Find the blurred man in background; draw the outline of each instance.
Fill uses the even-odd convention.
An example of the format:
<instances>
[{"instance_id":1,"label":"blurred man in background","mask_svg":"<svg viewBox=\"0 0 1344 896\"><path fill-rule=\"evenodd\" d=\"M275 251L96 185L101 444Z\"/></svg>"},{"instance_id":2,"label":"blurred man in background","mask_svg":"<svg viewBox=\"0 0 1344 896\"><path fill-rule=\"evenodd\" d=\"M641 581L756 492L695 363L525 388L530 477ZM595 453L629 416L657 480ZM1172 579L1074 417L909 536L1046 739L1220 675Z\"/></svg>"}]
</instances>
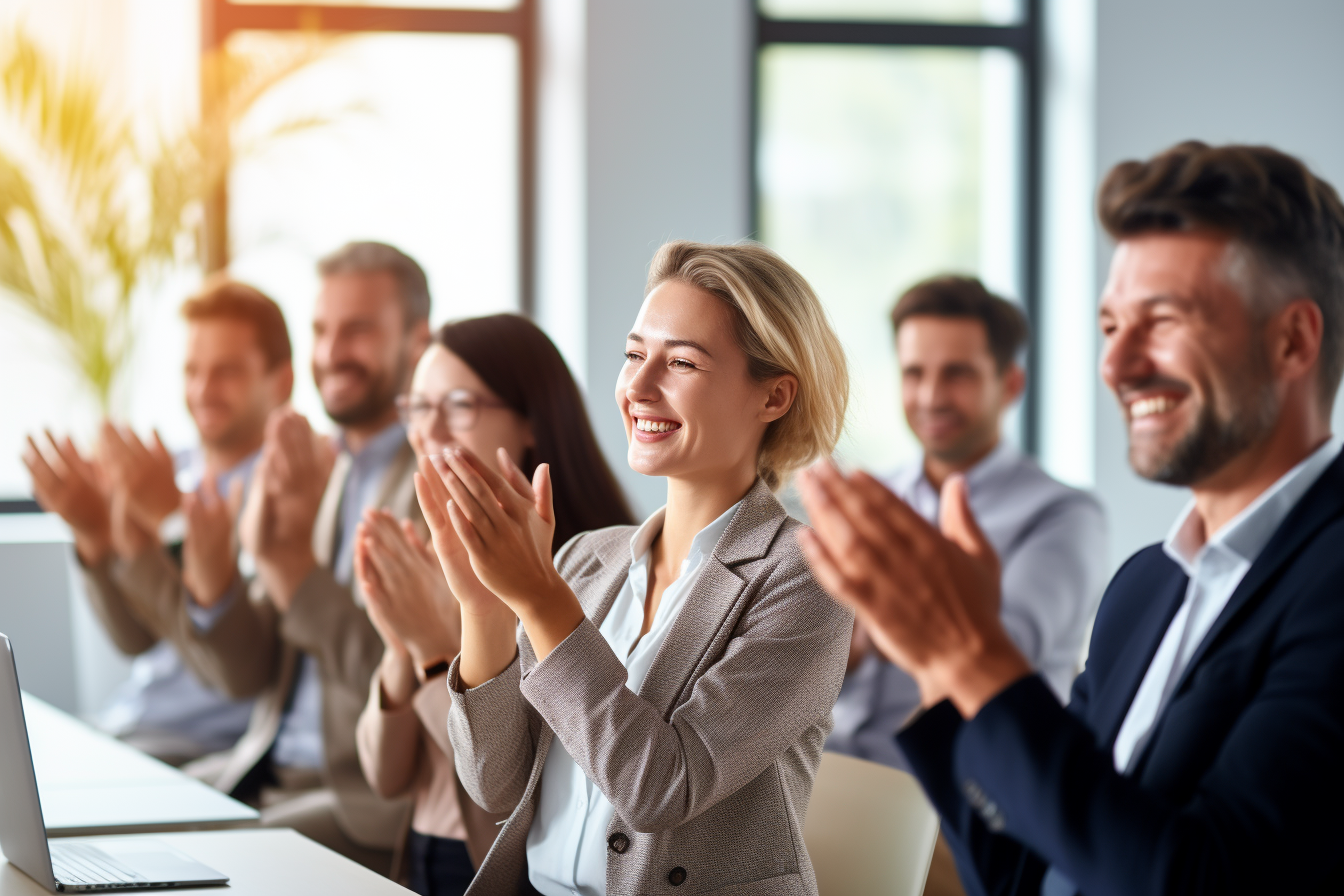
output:
<instances>
[{"instance_id":1,"label":"blurred man in background","mask_svg":"<svg viewBox=\"0 0 1344 896\"><path fill-rule=\"evenodd\" d=\"M143 612L172 637L195 671L234 697L258 697L247 731L231 751L196 762L189 769L221 789L260 806L263 824L290 827L381 873L390 873L409 807L404 801L386 801L373 794L359 767L354 730L384 648L352 584L355 529L366 507L386 508L401 518L420 517L413 486L415 460L395 405L429 339L430 298L425 274L415 261L389 245L366 242L347 245L318 263L322 282L314 313L313 375L326 412L340 427L334 440L316 435L306 419L287 407L271 414L239 524L240 543L256 568L245 588L140 589L153 597Z\"/></svg>"},{"instance_id":2,"label":"blurred man in background","mask_svg":"<svg viewBox=\"0 0 1344 896\"><path fill-rule=\"evenodd\" d=\"M157 569L171 587L211 593L240 587L228 500L237 502L259 456L266 421L271 412L289 400L293 382L291 343L280 307L258 290L232 280L216 279L181 307L186 326L185 399L200 439L199 446L170 455L155 433L147 445L127 428L104 423L94 466L80 455L69 438L31 440L24 459L33 477L34 493L44 509L60 514L72 529L90 603L117 648L135 657L128 680L118 689L99 720L105 728L143 750L175 764L231 747L247 727L252 701L229 699L190 672L175 647L138 613L135 591L145 579L136 567Z\"/></svg>"},{"instance_id":3,"label":"blurred man in background","mask_svg":"<svg viewBox=\"0 0 1344 896\"><path fill-rule=\"evenodd\" d=\"M975 278L948 276L920 282L900 297L891 315L899 361L904 414L924 453L920 459L899 470L886 484L927 520L938 520L941 485L953 474L965 474L975 515L1002 559L1002 622L1016 643L1063 701L1078 670L1086 631L1102 591L1106 552L1104 515L1093 496L1058 483L1002 437L1004 416L1024 392L1026 374L1017 361L1029 338L1026 319L1015 305L991 293ZM834 713L835 725L826 748L904 769L908 768L893 735L919 706L919 690L914 680L875 651L862 627L856 624L849 670Z\"/></svg>"}]
</instances>

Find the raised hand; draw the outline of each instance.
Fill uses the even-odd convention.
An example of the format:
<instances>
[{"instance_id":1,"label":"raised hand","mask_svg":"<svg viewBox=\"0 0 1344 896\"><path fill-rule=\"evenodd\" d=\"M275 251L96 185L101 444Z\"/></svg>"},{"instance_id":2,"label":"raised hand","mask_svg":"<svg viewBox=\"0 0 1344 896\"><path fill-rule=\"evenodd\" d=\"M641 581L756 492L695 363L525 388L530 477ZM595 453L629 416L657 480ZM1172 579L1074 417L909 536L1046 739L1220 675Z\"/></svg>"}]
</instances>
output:
<instances>
[{"instance_id":1,"label":"raised hand","mask_svg":"<svg viewBox=\"0 0 1344 896\"><path fill-rule=\"evenodd\" d=\"M112 550L110 508L108 499L99 481L99 476L93 465L81 456L68 436L58 440L49 432L44 432L45 448L31 436L27 436L27 446L23 453L23 460L32 478L34 497L45 511L58 514L70 527L74 536L76 550L84 563L91 566L101 563Z\"/></svg>"},{"instance_id":2,"label":"raised hand","mask_svg":"<svg viewBox=\"0 0 1344 896\"><path fill-rule=\"evenodd\" d=\"M430 532L433 550L449 588L460 605L469 613L498 611L502 606L496 596L479 581L471 565L470 557L448 518L447 505L451 498L438 467L447 468L441 457L434 460L423 456L418 461L419 468L413 479L419 503Z\"/></svg>"},{"instance_id":3,"label":"raised hand","mask_svg":"<svg viewBox=\"0 0 1344 896\"><path fill-rule=\"evenodd\" d=\"M112 550L121 557L127 559L135 558L145 551L159 547L158 533L146 529L139 519L132 511L128 494L123 489L112 489L110 495L110 531Z\"/></svg>"},{"instance_id":4,"label":"raised hand","mask_svg":"<svg viewBox=\"0 0 1344 896\"><path fill-rule=\"evenodd\" d=\"M873 478L861 471L845 477L828 462L821 462L800 476L801 494L815 529L800 534L799 541L821 584L841 602L851 606L881 653L916 679L925 706L949 697L965 717L973 716L983 704L1014 681L1030 673L1030 666L1010 641L999 619L999 568L997 558L970 511L964 478L952 476L943 487L941 533Z\"/></svg>"},{"instance_id":5,"label":"raised hand","mask_svg":"<svg viewBox=\"0 0 1344 896\"><path fill-rule=\"evenodd\" d=\"M183 546L183 584L196 602L203 607L212 607L225 596L238 577L235 525L243 495L243 482L236 478L227 501L218 493L214 477L207 475L198 492L183 497L183 510L186 522L186 534Z\"/></svg>"},{"instance_id":6,"label":"raised hand","mask_svg":"<svg viewBox=\"0 0 1344 896\"><path fill-rule=\"evenodd\" d=\"M387 511L369 509L358 527L355 546L356 573L373 621L389 649L405 651L419 669L437 660L455 657L460 645L461 626L459 610L435 555L418 537L409 521L399 522Z\"/></svg>"},{"instance_id":7,"label":"raised hand","mask_svg":"<svg viewBox=\"0 0 1344 896\"><path fill-rule=\"evenodd\" d=\"M538 660L542 660L580 625L584 617L582 608L570 587L554 568L550 548L554 527L549 465L539 465L529 486L519 471L503 478L463 447L450 447L437 471L451 498L446 506L448 519L466 551L476 578L510 608L522 623ZM468 684L469 639L464 635L461 677ZM487 652L491 660L470 668L487 672L503 652L493 647ZM502 452L501 465L507 471L512 464Z\"/></svg>"},{"instance_id":8,"label":"raised hand","mask_svg":"<svg viewBox=\"0 0 1344 896\"><path fill-rule=\"evenodd\" d=\"M273 412L267 424L262 453L255 468L239 531L243 546L256 560L257 570L270 598L282 612L287 611L299 586L317 564L312 549L313 529L335 456L329 442L315 434L305 418L287 407Z\"/></svg>"},{"instance_id":9,"label":"raised hand","mask_svg":"<svg viewBox=\"0 0 1344 896\"><path fill-rule=\"evenodd\" d=\"M555 526L548 464L539 465L530 485L518 470L505 479L465 448L455 447L445 452L445 467L438 470L451 499L447 505L448 518L471 559L472 568L483 584L521 615L520 606L542 598L558 586L568 590L552 564L550 545ZM511 460L504 469L513 467Z\"/></svg>"},{"instance_id":10,"label":"raised hand","mask_svg":"<svg viewBox=\"0 0 1344 896\"><path fill-rule=\"evenodd\" d=\"M176 484L174 461L155 430L147 445L128 427L119 427L105 420L100 429L98 456L107 472L110 487L122 496L130 517L145 531L154 533L165 518L181 506L182 496Z\"/></svg>"},{"instance_id":11,"label":"raised hand","mask_svg":"<svg viewBox=\"0 0 1344 896\"><path fill-rule=\"evenodd\" d=\"M365 607L369 617L385 646L385 652L402 660L407 670L412 670L412 662L408 649L385 614L385 596L387 591L369 555L363 523L357 529L354 556L354 576L365 598ZM400 703L405 701L399 696L396 702Z\"/></svg>"}]
</instances>

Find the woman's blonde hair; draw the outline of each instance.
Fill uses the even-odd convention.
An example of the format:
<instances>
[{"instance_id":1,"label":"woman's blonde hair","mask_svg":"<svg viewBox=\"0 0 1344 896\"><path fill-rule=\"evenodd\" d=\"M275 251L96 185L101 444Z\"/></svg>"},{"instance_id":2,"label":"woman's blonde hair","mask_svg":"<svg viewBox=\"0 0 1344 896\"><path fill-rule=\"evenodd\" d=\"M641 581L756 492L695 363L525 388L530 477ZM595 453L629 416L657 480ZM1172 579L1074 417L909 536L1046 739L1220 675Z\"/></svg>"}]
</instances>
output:
<instances>
[{"instance_id":1,"label":"woman's blonde hair","mask_svg":"<svg viewBox=\"0 0 1344 896\"><path fill-rule=\"evenodd\" d=\"M833 451L842 433L849 392L848 371L843 349L817 296L803 277L776 253L760 244L746 241L731 245L715 245L676 240L660 247L651 264L645 295L667 280L685 283L721 298L734 312L736 342L747 356L749 374L759 382L788 373L798 379L798 392L786 415L768 425L758 459L758 473L772 490L778 490L791 472Z\"/></svg>"}]
</instances>

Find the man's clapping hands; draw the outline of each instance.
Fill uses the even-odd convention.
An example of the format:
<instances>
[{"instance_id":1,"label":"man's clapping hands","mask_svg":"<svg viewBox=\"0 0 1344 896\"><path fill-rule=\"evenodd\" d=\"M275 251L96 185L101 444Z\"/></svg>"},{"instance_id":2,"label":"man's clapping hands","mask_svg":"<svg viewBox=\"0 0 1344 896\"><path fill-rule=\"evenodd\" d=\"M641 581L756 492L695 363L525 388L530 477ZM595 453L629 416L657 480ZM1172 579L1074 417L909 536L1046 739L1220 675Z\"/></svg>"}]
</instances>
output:
<instances>
[{"instance_id":1,"label":"man's clapping hands","mask_svg":"<svg viewBox=\"0 0 1344 896\"><path fill-rule=\"evenodd\" d=\"M317 564L312 546L313 532L318 512L335 459L335 451L329 440L314 433L306 418L289 408L282 408L272 413L267 423L263 450L255 469L239 525L239 536L243 547L255 560L258 574L271 599L282 612L289 609L295 592Z\"/></svg>"}]
</instances>

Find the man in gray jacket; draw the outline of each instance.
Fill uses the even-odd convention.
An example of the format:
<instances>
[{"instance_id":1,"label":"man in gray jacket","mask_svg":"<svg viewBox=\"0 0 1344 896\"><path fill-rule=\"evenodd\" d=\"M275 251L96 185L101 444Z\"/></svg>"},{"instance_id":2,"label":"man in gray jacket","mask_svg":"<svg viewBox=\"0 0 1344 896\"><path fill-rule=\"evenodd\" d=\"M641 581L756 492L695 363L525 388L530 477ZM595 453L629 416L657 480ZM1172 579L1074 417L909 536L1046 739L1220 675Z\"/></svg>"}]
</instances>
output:
<instances>
[{"instance_id":1,"label":"man in gray jacket","mask_svg":"<svg viewBox=\"0 0 1344 896\"><path fill-rule=\"evenodd\" d=\"M923 449L922 457L891 475L886 484L928 521L938 520L940 486L956 472L966 476L973 511L1002 560L1002 621L1012 638L1063 701L1079 668L1084 639L1102 589L1106 567L1105 520L1100 506L1090 494L1066 486L1052 478L1002 437L1003 417L1024 391L1026 375L1017 358L1028 342L1028 325L1018 307L993 294L974 278L947 276L920 282L905 293L892 311L905 417ZM893 736L920 704L915 680L876 653L861 626L856 627L846 679L834 712L835 726L826 748L903 769L907 766Z\"/></svg>"}]
</instances>

